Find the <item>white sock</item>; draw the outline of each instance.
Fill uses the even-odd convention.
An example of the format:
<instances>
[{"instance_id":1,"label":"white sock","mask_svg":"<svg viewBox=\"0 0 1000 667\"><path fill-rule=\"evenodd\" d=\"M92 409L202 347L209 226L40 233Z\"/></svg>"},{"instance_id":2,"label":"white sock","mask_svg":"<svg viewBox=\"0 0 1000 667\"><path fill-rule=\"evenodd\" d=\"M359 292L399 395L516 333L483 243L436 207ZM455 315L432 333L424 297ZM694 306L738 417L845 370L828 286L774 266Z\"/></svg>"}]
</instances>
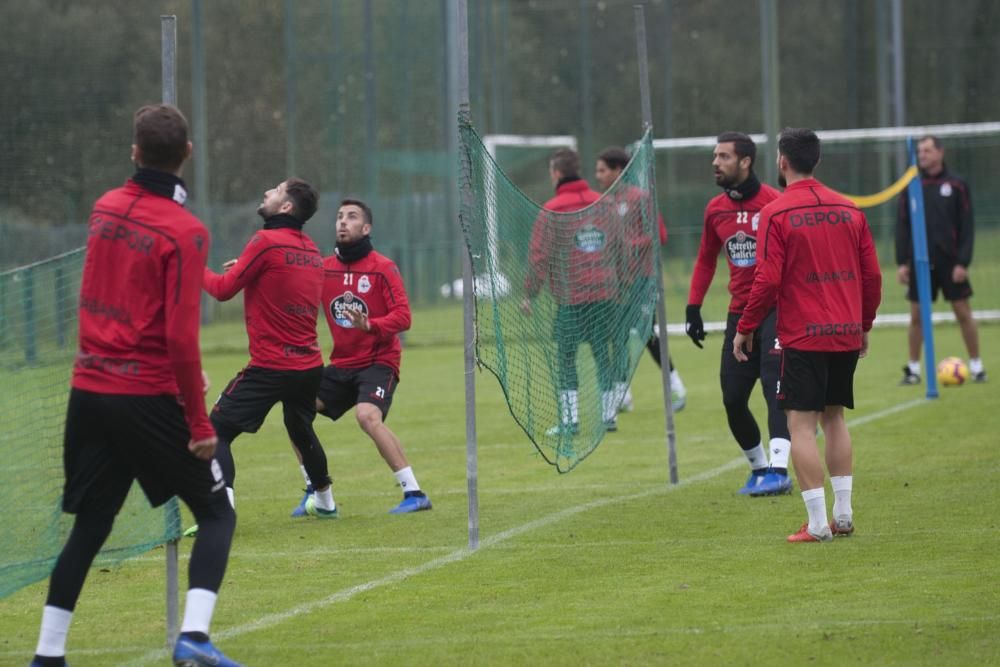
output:
<instances>
[{"instance_id":1,"label":"white sock","mask_svg":"<svg viewBox=\"0 0 1000 667\"><path fill-rule=\"evenodd\" d=\"M199 632L208 635L211 620L214 612L214 608L217 598L217 593L205 589L193 588L187 591L183 621L180 632Z\"/></svg>"},{"instance_id":2,"label":"white sock","mask_svg":"<svg viewBox=\"0 0 1000 667\"><path fill-rule=\"evenodd\" d=\"M752 449L743 451L749 463L752 470L766 469L768 466L767 454L760 442L757 446Z\"/></svg>"},{"instance_id":3,"label":"white sock","mask_svg":"<svg viewBox=\"0 0 1000 667\"><path fill-rule=\"evenodd\" d=\"M332 484L322 491L316 490L314 493L314 502L315 506L323 510L332 511L337 508L332 493Z\"/></svg>"},{"instance_id":4,"label":"white sock","mask_svg":"<svg viewBox=\"0 0 1000 667\"><path fill-rule=\"evenodd\" d=\"M232 508L235 510L235 498L234 489L231 487L226 487L227 495Z\"/></svg>"},{"instance_id":5,"label":"white sock","mask_svg":"<svg viewBox=\"0 0 1000 667\"><path fill-rule=\"evenodd\" d=\"M823 531L824 527L828 526L828 521L825 503L825 490L823 486L815 489L804 490L800 493L806 506L809 518L808 525L809 529L812 533L817 534Z\"/></svg>"},{"instance_id":6,"label":"white sock","mask_svg":"<svg viewBox=\"0 0 1000 667\"><path fill-rule=\"evenodd\" d=\"M44 605L38 643L35 653L39 656L48 657L60 657L65 656L65 645L69 627L74 612L53 606Z\"/></svg>"},{"instance_id":7,"label":"white sock","mask_svg":"<svg viewBox=\"0 0 1000 667\"><path fill-rule=\"evenodd\" d=\"M615 421L617 414L620 401L615 391L602 391L602 398L603 420L606 422Z\"/></svg>"},{"instance_id":8,"label":"white sock","mask_svg":"<svg viewBox=\"0 0 1000 667\"><path fill-rule=\"evenodd\" d=\"M919 375L921 370L920 364L919 360L910 360L908 363L908 368L911 373Z\"/></svg>"},{"instance_id":9,"label":"white sock","mask_svg":"<svg viewBox=\"0 0 1000 667\"><path fill-rule=\"evenodd\" d=\"M686 389L678 371L676 369L670 372L670 380L671 390L676 392L681 395L686 395Z\"/></svg>"},{"instance_id":10,"label":"white sock","mask_svg":"<svg viewBox=\"0 0 1000 667\"><path fill-rule=\"evenodd\" d=\"M981 358L970 358L969 363L969 367L970 373L974 375L979 373L983 371L983 364Z\"/></svg>"},{"instance_id":11,"label":"white sock","mask_svg":"<svg viewBox=\"0 0 1000 667\"><path fill-rule=\"evenodd\" d=\"M769 444L771 456L770 461L770 467L775 468L783 468L787 469L791 445L790 440L783 438L771 438Z\"/></svg>"},{"instance_id":12,"label":"white sock","mask_svg":"<svg viewBox=\"0 0 1000 667\"><path fill-rule=\"evenodd\" d=\"M411 467L408 466L393 473L397 481L404 493L411 491L419 491L420 489Z\"/></svg>"},{"instance_id":13,"label":"white sock","mask_svg":"<svg viewBox=\"0 0 1000 667\"><path fill-rule=\"evenodd\" d=\"M578 410L578 390L565 390L560 393L560 421L564 424L579 423Z\"/></svg>"},{"instance_id":14,"label":"white sock","mask_svg":"<svg viewBox=\"0 0 1000 667\"><path fill-rule=\"evenodd\" d=\"M311 481L309 476L305 469L304 465L300 465L300 470L303 476L306 486L311 486Z\"/></svg>"},{"instance_id":15,"label":"white sock","mask_svg":"<svg viewBox=\"0 0 1000 667\"><path fill-rule=\"evenodd\" d=\"M851 498L852 494L853 478L852 474L847 476L831 476L831 484L835 495L835 499L833 507L833 514L834 518L844 516L851 517L852 513Z\"/></svg>"}]
</instances>

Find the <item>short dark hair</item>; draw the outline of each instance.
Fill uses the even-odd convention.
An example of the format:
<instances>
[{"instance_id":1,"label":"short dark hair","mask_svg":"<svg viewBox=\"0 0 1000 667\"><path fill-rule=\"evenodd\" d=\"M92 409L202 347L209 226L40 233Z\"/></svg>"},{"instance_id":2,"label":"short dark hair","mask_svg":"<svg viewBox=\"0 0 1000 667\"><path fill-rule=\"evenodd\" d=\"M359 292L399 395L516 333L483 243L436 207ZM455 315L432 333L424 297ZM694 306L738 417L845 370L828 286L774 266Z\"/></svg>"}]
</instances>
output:
<instances>
[{"instance_id":1,"label":"short dark hair","mask_svg":"<svg viewBox=\"0 0 1000 667\"><path fill-rule=\"evenodd\" d=\"M931 141L935 148L939 150L943 149L943 145L939 137L934 135L928 134L919 138L917 145L926 141Z\"/></svg>"},{"instance_id":2,"label":"short dark hair","mask_svg":"<svg viewBox=\"0 0 1000 667\"><path fill-rule=\"evenodd\" d=\"M141 165L154 169L173 172L181 166L187 157L188 133L188 123L185 117L176 107L167 104L144 105L135 112L133 121L134 143L138 148Z\"/></svg>"},{"instance_id":3,"label":"short dark hair","mask_svg":"<svg viewBox=\"0 0 1000 667\"><path fill-rule=\"evenodd\" d=\"M734 151L739 159L746 157L750 157L750 166L752 170L756 157L756 147L755 143L750 136L741 132L731 131L727 131L720 134L715 141L718 143L734 143Z\"/></svg>"},{"instance_id":4,"label":"short dark hair","mask_svg":"<svg viewBox=\"0 0 1000 667\"><path fill-rule=\"evenodd\" d=\"M784 128L780 134L778 144L779 153L787 159L792 169L797 173L804 175L812 175L820 159L821 150L819 137L812 130L804 128Z\"/></svg>"},{"instance_id":5,"label":"short dark hair","mask_svg":"<svg viewBox=\"0 0 1000 667\"><path fill-rule=\"evenodd\" d=\"M630 159L628 153L622 147L612 146L605 149L598 154L598 159L604 162L609 168L614 169L623 170L627 165Z\"/></svg>"},{"instance_id":6,"label":"short dark hair","mask_svg":"<svg viewBox=\"0 0 1000 667\"><path fill-rule=\"evenodd\" d=\"M363 201L359 199L349 198L345 198L340 203L340 207L347 205L354 205L358 207L363 211L366 224L373 225L373 216L371 208Z\"/></svg>"},{"instance_id":7,"label":"short dark hair","mask_svg":"<svg viewBox=\"0 0 1000 667\"><path fill-rule=\"evenodd\" d=\"M573 150L564 148L556 150L551 156L549 162L550 168L561 173L564 178L578 178L580 174L580 161L579 154Z\"/></svg>"},{"instance_id":8,"label":"short dark hair","mask_svg":"<svg viewBox=\"0 0 1000 667\"><path fill-rule=\"evenodd\" d=\"M310 184L303 180L298 178L288 178L285 183L285 195L287 199L292 202L294 208L292 215L297 219L303 223L307 222L315 213L318 207L319 194Z\"/></svg>"}]
</instances>

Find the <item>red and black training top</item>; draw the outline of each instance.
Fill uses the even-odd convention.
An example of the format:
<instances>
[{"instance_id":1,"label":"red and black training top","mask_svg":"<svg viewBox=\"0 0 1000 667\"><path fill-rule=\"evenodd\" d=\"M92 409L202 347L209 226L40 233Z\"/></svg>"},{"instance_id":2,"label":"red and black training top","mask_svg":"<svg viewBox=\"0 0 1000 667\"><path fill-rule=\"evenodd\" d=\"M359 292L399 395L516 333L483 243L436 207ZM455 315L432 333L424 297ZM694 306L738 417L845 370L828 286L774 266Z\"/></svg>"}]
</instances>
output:
<instances>
[{"instance_id":1,"label":"red and black training top","mask_svg":"<svg viewBox=\"0 0 1000 667\"><path fill-rule=\"evenodd\" d=\"M601 198L582 178L561 182L557 187L556 196L546 202L533 227L529 250L529 268L524 284L525 293L530 297L536 296L547 282L555 302L561 305L574 305L616 299L620 291L618 267L625 233L618 221L603 207L593 205ZM547 212L568 213L580 212L574 216L552 216Z\"/></svg>"},{"instance_id":2,"label":"red and black training top","mask_svg":"<svg viewBox=\"0 0 1000 667\"><path fill-rule=\"evenodd\" d=\"M315 244L301 229L302 224L291 216L279 215L267 219L264 227L250 239L234 266L221 275L204 269L204 289L215 298L224 302L243 290L245 321L249 340L250 366L278 370L305 370L322 365L322 355L318 344L316 328L323 284L323 261Z\"/></svg>"},{"instance_id":3,"label":"red and black training top","mask_svg":"<svg viewBox=\"0 0 1000 667\"><path fill-rule=\"evenodd\" d=\"M339 368L366 368L376 364L391 367L399 376L401 357L401 345L398 334L409 329L411 324L411 313L407 296L399 269L392 260L373 250L349 264L336 255L325 258L325 279L323 299L325 314L334 343L329 364ZM345 310L359 311L367 315L370 328L368 332L355 328L345 314Z\"/></svg>"},{"instance_id":4,"label":"red and black training top","mask_svg":"<svg viewBox=\"0 0 1000 667\"><path fill-rule=\"evenodd\" d=\"M780 195L778 191L765 184L761 184L759 190L752 196L737 200L725 193L720 194L709 201L704 213L703 228L699 250L693 269L688 300L688 304L701 305L714 276L720 250L724 250L729 268L729 280L728 289L731 296L728 312L741 314L749 296L757 260L759 222L761 209Z\"/></svg>"},{"instance_id":5,"label":"red and black training top","mask_svg":"<svg viewBox=\"0 0 1000 667\"><path fill-rule=\"evenodd\" d=\"M211 239L204 225L182 206L186 193L181 180L173 175L142 169L122 187L107 191L95 204L89 220L89 233L80 291L79 316L79 347L74 367L72 387L101 394L140 395L177 395L184 406L185 417L194 440L215 436L206 414L202 385L199 334L201 279Z\"/></svg>"},{"instance_id":6,"label":"red and black training top","mask_svg":"<svg viewBox=\"0 0 1000 667\"><path fill-rule=\"evenodd\" d=\"M769 310L777 303L777 336L782 347L807 351L848 351L862 349L862 333L870 330L881 298L881 274L871 233L865 216L853 203L810 177L791 184L780 197L761 211L762 250L758 254L758 265L749 300L737 327L740 333L749 333L758 328Z\"/></svg>"}]
</instances>

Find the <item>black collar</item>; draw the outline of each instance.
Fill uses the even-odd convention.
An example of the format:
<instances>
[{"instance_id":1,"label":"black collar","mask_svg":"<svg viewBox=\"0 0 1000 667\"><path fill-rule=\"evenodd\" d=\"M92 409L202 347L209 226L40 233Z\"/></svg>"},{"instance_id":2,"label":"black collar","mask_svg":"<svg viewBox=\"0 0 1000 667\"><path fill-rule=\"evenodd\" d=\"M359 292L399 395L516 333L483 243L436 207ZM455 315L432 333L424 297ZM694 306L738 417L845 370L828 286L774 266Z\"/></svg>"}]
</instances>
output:
<instances>
[{"instance_id":1,"label":"black collar","mask_svg":"<svg viewBox=\"0 0 1000 667\"><path fill-rule=\"evenodd\" d=\"M557 181L556 187L556 191L564 184L576 181L582 180L580 176L564 176Z\"/></svg>"},{"instance_id":2,"label":"black collar","mask_svg":"<svg viewBox=\"0 0 1000 667\"><path fill-rule=\"evenodd\" d=\"M345 263L350 264L364 258L373 251L373 247L370 237L366 235L356 242L348 244L337 242L335 252L339 259Z\"/></svg>"},{"instance_id":3,"label":"black collar","mask_svg":"<svg viewBox=\"0 0 1000 667\"><path fill-rule=\"evenodd\" d=\"M131 180L140 186L153 193L170 199L183 206L187 198L188 194L183 180L174 174L167 172L144 167L138 167Z\"/></svg>"},{"instance_id":4,"label":"black collar","mask_svg":"<svg viewBox=\"0 0 1000 667\"><path fill-rule=\"evenodd\" d=\"M760 191L761 184L755 174L751 171L748 177L743 182L732 188L723 188L726 194L732 199L738 201L744 201L752 198Z\"/></svg>"},{"instance_id":5,"label":"black collar","mask_svg":"<svg viewBox=\"0 0 1000 667\"><path fill-rule=\"evenodd\" d=\"M265 218L263 229L277 229L284 228L300 230L304 224L292 215L286 214L278 214Z\"/></svg>"}]
</instances>

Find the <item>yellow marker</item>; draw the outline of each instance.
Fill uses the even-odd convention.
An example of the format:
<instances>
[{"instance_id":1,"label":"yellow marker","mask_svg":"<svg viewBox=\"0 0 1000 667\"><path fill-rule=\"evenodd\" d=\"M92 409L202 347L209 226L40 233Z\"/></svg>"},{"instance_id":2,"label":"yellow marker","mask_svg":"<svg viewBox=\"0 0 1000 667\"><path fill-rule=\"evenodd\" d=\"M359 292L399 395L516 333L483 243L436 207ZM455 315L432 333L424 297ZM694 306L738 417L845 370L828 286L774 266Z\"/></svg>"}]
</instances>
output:
<instances>
[{"instance_id":1,"label":"yellow marker","mask_svg":"<svg viewBox=\"0 0 1000 667\"><path fill-rule=\"evenodd\" d=\"M878 193L870 195L852 195L839 193L853 202L860 208L870 208L881 204L896 196L908 185L911 180L917 176L918 170L916 166L910 166L901 178L888 188Z\"/></svg>"}]
</instances>

